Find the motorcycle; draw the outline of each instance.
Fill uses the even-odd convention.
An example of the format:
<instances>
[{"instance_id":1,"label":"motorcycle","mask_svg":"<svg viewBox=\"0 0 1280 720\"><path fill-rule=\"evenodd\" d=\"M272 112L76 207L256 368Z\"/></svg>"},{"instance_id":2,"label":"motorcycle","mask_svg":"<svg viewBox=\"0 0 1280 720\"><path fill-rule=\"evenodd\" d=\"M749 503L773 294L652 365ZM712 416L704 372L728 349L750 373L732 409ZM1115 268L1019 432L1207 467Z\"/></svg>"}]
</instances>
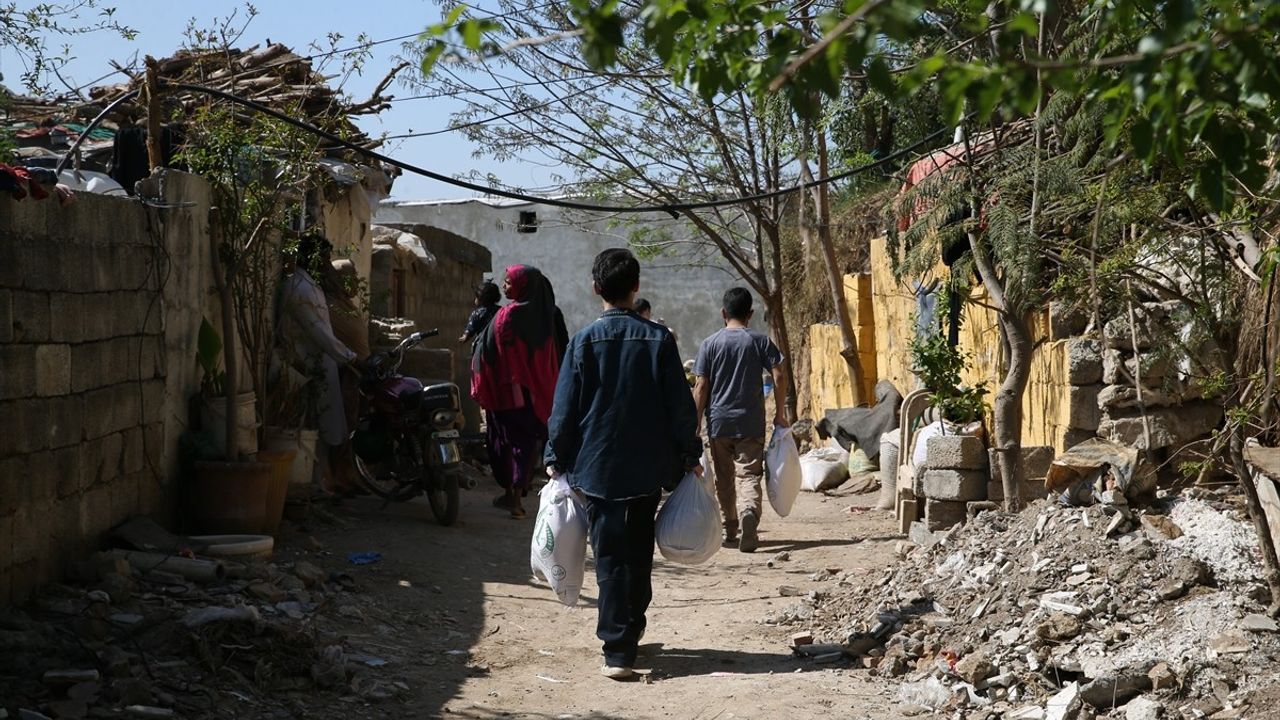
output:
<instances>
[{"instance_id":1,"label":"motorcycle","mask_svg":"<svg viewBox=\"0 0 1280 720\"><path fill-rule=\"evenodd\" d=\"M427 339L439 335L439 330L409 334L394 350L370 356L360 383L361 411L352 439L357 473L369 491L389 501L405 501L425 493L434 516L444 526L452 525L458 517L460 480L456 471L461 461L459 446L461 410L459 388L452 382L425 382L399 373L405 352Z\"/></svg>"}]
</instances>

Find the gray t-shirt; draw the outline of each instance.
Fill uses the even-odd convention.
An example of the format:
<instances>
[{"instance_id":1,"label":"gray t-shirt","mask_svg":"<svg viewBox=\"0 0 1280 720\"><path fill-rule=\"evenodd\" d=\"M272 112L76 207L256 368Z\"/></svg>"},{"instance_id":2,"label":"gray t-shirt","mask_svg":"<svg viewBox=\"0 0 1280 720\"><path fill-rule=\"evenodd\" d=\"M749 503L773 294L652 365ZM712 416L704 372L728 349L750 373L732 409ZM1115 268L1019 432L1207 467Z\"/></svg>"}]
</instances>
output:
<instances>
[{"instance_id":1,"label":"gray t-shirt","mask_svg":"<svg viewBox=\"0 0 1280 720\"><path fill-rule=\"evenodd\" d=\"M707 409L708 437L745 438L763 437L765 432L765 406L763 392L763 373L772 369L783 361L782 353L766 335L747 328L730 328L726 327L703 341L695 361L694 374L700 377L706 377L711 387L710 403Z\"/></svg>"}]
</instances>

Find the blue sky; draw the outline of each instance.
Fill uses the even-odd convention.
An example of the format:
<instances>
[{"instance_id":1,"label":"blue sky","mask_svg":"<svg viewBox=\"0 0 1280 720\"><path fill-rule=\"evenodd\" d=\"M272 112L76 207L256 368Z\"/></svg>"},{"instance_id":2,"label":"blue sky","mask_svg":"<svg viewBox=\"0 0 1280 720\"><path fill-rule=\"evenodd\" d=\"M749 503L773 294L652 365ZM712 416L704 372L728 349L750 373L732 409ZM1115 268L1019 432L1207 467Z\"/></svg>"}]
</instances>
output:
<instances>
[{"instance_id":1,"label":"blue sky","mask_svg":"<svg viewBox=\"0 0 1280 720\"><path fill-rule=\"evenodd\" d=\"M311 55L310 45L315 41L326 47L329 33L341 33L340 47L352 47L362 32L375 41L415 32L441 20L442 13L433 0L371 0L364 2L329 0L260 0L255 3L258 13L240 45L264 44L268 39L291 46L301 55ZM74 85L85 84L111 71L110 60L127 63L136 55L169 56L182 45L189 20L194 17L204 26L235 11L244 14L244 0L203 0L196 2L166 0L105 0L105 4L114 4L118 21L139 31L135 41L125 41L117 35L102 33L66 38L50 38L50 46L55 49L69 43L73 59L63 76ZM496 175L509 185L532 187L547 184L547 169L515 162L501 164L489 159L472 159L472 147L461 133L446 133L430 137L391 141L382 149L396 157L451 176L475 169ZM446 127L453 111L462 109L462 102L447 98L399 101L381 115L362 119L358 124L371 136L435 130ZM365 99L394 63L401 43L388 43L371 48L372 54L360 76L352 76L344 88L356 101ZM396 199L427 199L467 197L471 192L407 173L398 180L392 194ZM5 85L17 92L22 69L18 57L0 47L0 67ZM420 93L403 86L393 86L389 93L403 98ZM496 3L470 0L473 8L492 9ZM34 4L34 0L17 3L21 8ZM105 82L120 82L124 76L118 75Z\"/></svg>"}]
</instances>

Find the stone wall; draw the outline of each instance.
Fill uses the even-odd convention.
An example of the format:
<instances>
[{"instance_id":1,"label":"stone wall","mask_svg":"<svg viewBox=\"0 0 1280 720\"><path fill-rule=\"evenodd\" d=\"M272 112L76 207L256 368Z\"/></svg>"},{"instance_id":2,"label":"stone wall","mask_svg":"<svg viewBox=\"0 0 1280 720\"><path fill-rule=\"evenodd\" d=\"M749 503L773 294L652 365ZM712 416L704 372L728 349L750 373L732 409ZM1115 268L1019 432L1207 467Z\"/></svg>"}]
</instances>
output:
<instances>
[{"instance_id":1,"label":"stone wall","mask_svg":"<svg viewBox=\"0 0 1280 720\"><path fill-rule=\"evenodd\" d=\"M207 223L209 202L206 186L199 179L170 173L161 191L169 209L147 208L136 200L83 193L73 206L0 197L0 414L5 429L0 434L0 603L24 601L38 587L61 576L68 561L78 559L95 546L110 527L134 514L151 514L165 520L172 515L177 438L186 421L186 399L199 389L193 356L200 316L217 309L210 306Z\"/></svg>"},{"instance_id":2,"label":"stone wall","mask_svg":"<svg viewBox=\"0 0 1280 720\"><path fill-rule=\"evenodd\" d=\"M491 253L485 247L457 234L435 227L419 224L390 224L390 228L417 236L424 248L435 260L434 268L420 262L404 270L404 306L402 316L415 322L420 330L439 329L439 336L426 341L421 347L450 351L451 378L462 391L464 409L468 430L475 431L479 428L480 409L470 399L470 345L461 345L457 342L474 307L474 289L491 270ZM410 372L411 366L406 363L405 372ZM372 290L377 293L378 289L376 281Z\"/></svg>"}]
</instances>

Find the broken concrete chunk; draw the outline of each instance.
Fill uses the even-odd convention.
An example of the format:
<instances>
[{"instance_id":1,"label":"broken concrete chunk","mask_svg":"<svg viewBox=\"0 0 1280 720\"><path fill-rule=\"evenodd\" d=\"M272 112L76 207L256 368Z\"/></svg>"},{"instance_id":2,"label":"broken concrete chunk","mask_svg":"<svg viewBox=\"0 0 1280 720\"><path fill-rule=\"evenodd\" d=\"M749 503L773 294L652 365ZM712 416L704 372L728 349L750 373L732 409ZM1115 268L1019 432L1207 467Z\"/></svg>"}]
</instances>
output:
<instances>
[{"instance_id":1,"label":"broken concrete chunk","mask_svg":"<svg viewBox=\"0 0 1280 720\"><path fill-rule=\"evenodd\" d=\"M1089 338L1073 338L1065 342L1065 349L1068 371L1068 382L1073 385L1093 385L1102 381L1104 371L1102 350L1100 344L1096 340Z\"/></svg>"},{"instance_id":2,"label":"broken concrete chunk","mask_svg":"<svg viewBox=\"0 0 1280 720\"><path fill-rule=\"evenodd\" d=\"M316 566L308 562L303 561L297 563L294 568L294 573L307 587L312 588L322 585L328 577L326 573Z\"/></svg>"},{"instance_id":3,"label":"broken concrete chunk","mask_svg":"<svg viewBox=\"0 0 1280 720\"><path fill-rule=\"evenodd\" d=\"M1166 662L1161 662L1153 666L1148 675L1152 682L1152 689L1157 690L1174 687L1178 682L1177 676Z\"/></svg>"},{"instance_id":4,"label":"broken concrete chunk","mask_svg":"<svg viewBox=\"0 0 1280 720\"><path fill-rule=\"evenodd\" d=\"M1267 616L1259 614L1250 614L1245 616L1241 623L1241 628L1250 632L1275 632L1280 631L1280 626L1271 618Z\"/></svg>"},{"instance_id":5,"label":"broken concrete chunk","mask_svg":"<svg viewBox=\"0 0 1280 720\"><path fill-rule=\"evenodd\" d=\"M1183 535L1181 528L1168 517L1160 515L1143 514L1140 519L1144 530L1149 538L1154 542L1177 539Z\"/></svg>"},{"instance_id":6,"label":"broken concrete chunk","mask_svg":"<svg viewBox=\"0 0 1280 720\"><path fill-rule=\"evenodd\" d=\"M977 685L995 673L995 668L988 656L981 651L976 651L961 658L955 665L955 673L970 684Z\"/></svg>"},{"instance_id":7,"label":"broken concrete chunk","mask_svg":"<svg viewBox=\"0 0 1280 720\"><path fill-rule=\"evenodd\" d=\"M938 544L940 538L933 532L928 527L924 522L915 521L910 525L909 538L914 544L920 547L927 549L931 548Z\"/></svg>"},{"instance_id":8,"label":"broken concrete chunk","mask_svg":"<svg viewBox=\"0 0 1280 720\"><path fill-rule=\"evenodd\" d=\"M1081 616L1085 611L1082 606L1075 604L1076 593L1067 591L1062 591L1044 595L1040 599L1040 606L1052 612L1059 612L1074 616Z\"/></svg>"},{"instance_id":9,"label":"broken concrete chunk","mask_svg":"<svg viewBox=\"0 0 1280 720\"><path fill-rule=\"evenodd\" d=\"M813 644L814 639L812 633L806 631L794 634L791 638L791 646L797 646L808 645Z\"/></svg>"},{"instance_id":10,"label":"broken concrete chunk","mask_svg":"<svg viewBox=\"0 0 1280 720\"><path fill-rule=\"evenodd\" d=\"M1163 705L1155 700L1145 697L1136 697L1123 707L1125 720L1161 720L1163 713Z\"/></svg>"},{"instance_id":11,"label":"broken concrete chunk","mask_svg":"<svg viewBox=\"0 0 1280 720\"><path fill-rule=\"evenodd\" d=\"M1110 708L1124 703L1150 689L1152 685L1151 679L1146 675L1147 669L1143 669L1130 672L1124 672L1111 677L1097 678L1080 688L1080 697L1089 704L1097 708Z\"/></svg>"},{"instance_id":12,"label":"broken concrete chunk","mask_svg":"<svg viewBox=\"0 0 1280 720\"><path fill-rule=\"evenodd\" d=\"M1078 617L1062 612L1053 612L1046 620L1036 627L1036 636L1046 640L1061 641L1073 638L1080 634L1083 626Z\"/></svg>"},{"instance_id":13,"label":"broken concrete chunk","mask_svg":"<svg viewBox=\"0 0 1280 720\"><path fill-rule=\"evenodd\" d=\"M1210 648L1220 654L1241 654L1249 652L1252 647L1251 641L1242 631L1233 629L1227 631L1210 641Z\"/></svg>"},{"instance_id":14,"label":"broken concrete chunk","mask_svg":"<svg viewBox=\"0 0 1280 720\"><path fill-rule=\"evenodd\" d=\"M1045 710L1045 720L1074 720L1079 714L1083 706L1078 683L1072 682L1065 685L1063 689L1050 699Z\"/></svg>"}]
</instances>

